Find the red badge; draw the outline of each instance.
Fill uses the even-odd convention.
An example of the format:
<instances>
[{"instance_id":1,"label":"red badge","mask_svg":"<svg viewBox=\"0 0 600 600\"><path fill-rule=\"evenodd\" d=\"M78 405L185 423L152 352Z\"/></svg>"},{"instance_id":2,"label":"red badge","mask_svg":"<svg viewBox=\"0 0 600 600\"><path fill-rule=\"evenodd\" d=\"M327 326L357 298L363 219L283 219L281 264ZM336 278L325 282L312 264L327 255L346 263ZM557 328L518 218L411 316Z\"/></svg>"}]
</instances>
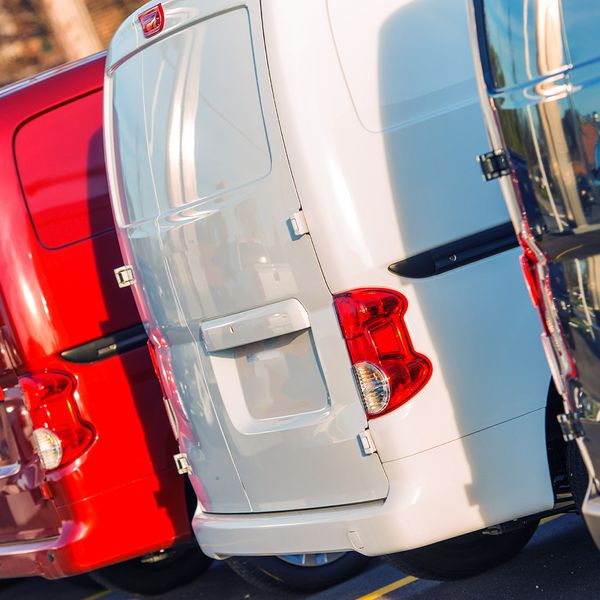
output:
<instances>
[{"instance_id":1,"label":"red badge","mask_svg":"<svg viewBox=\"0 0 600 600\"><path fill-rule=\"evenodd\" d=\"M144 37L148 38L162 31L164 24L164 14L162 5L159 4L145 11L138 16L142 29Z\"/></svg>"}]
</instances>

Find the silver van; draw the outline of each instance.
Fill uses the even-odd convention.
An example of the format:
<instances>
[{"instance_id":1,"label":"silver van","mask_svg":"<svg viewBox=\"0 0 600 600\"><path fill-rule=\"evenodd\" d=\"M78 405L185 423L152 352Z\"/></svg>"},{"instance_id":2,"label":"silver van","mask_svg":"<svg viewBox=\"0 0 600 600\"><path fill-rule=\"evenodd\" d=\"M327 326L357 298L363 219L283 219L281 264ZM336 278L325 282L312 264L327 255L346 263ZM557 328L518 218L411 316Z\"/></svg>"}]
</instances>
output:
<instances>
[{"instance_id":1,"label":"silver van","mask_svg":"<svg viewBox=\"0 0 600 600\"><path fill-rule=\"evenodd\" d=\"M598 282L600 259L600 91L598 84L600 53L596 39L600 20L600 4L591 0L564 3L560 0L515 2L508 0L490 2L478 0L472 4L471 27L477 68L494 160L504 162L504 173L498 173L505 199L524 250L522 261L533 299L542 319L542 339L556 384L564 399L565 413L560 415L561 428L567 441L573 490L595 541L600 546L600 366L600 300ZM585 471L577 446L581 451L590 476Z\"/></svg>"}]
</instances>

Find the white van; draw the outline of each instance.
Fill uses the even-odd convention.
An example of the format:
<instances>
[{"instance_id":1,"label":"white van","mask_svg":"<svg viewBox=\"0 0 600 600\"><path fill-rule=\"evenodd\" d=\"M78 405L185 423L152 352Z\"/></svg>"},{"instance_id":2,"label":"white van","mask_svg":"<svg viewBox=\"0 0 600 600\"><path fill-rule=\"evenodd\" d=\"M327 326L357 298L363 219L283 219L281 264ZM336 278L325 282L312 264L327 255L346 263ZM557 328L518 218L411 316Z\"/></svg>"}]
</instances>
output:
<instances>
[{"instance_id":1,"label":"white van","mask_svg":"<svg viewBox=\"0 0 600 600\"><path fill-rule=\"evenodd\" d=\"M560 471L549 467L547 446L563 441L545 431L550 374L538 340L538 324L519 271L517 243L499 189L482 181L474 156L486 142L473 74L464 0L380 0L374 4L356 0L172 0L144 6L121 26L110 45L105 86L105 128L108 169L117 228L127 264L118 274L122 285L132 284L155 351L181 451L177 459L189 473L200 502L192 524L204 553L216 558L238 556L245 572L268 578L270 555L356 551L365 555L391 554L406 571L429 577L454 578L483 570L515 554L532 535L539 515L555 508ZM557 398L547 410L560 411Z\"/></svg>"}]
</instances>

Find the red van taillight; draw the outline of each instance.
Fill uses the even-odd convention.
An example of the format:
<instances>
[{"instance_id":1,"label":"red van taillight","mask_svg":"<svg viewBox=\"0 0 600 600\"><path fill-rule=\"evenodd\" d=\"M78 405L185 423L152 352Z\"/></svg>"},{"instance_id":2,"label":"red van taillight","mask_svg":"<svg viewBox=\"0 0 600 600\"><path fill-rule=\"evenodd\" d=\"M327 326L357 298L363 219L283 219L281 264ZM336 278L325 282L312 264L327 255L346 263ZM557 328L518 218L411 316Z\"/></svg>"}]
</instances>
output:
<instances>
[{"instance_id":1,"label":"red van taillight","mask_svg":"<svg viewBox=\"0 0 600 600\"><path fill-rule=\"evenodd\" d=\"M36 450L45 469L50 470L66 464L77 458L94 440L94 431L90 425L81 419L75 402L76 384L72 377L64 373L44 372L29 375L19 378L24 397L25 404L29 412L33 426L33 440Z\"/></svg>"},{"instance_id":2,"label":"red van taillight","mask_svg":"<svg viewBox=\"0 0 600 600\"><path fill-rule=\"evenodd\" d=\"M534 253L522 237L520 240L523 252L520 256L520 260L527 288L534 307L540 309L542 306L541 289L540 291L539 280L536 274L537 259Z\"/></svg>"},{"instance_id":3,"label":"red van taillight","mask_svg":"<svg viewBox=\"0 0 600 600\"><path fill-rule=\"evenodd\" d=\"M519 234L518 236L523 252L520 256L522 270L527 288L533 305L537 310L540 317L545 335L551 336L551 329L548 317L547 310L546 299L551 303L552 295L546 277L538 271L540 260L529 244L524 234ZM546 298L544 296L544 290L546 293Z\"/></svg>"},{"instance_id":4,"label":"red van taillight","mask_svg":"<svg viewBox=\"0 0 600 600\"><path fill-rule=\"evenodd\" d=\"M404 404L425 386L431 376L433 366L426 357L414 351L410 337L403 319L407 306L407 301L402 295L392 290L378 289L359 289L335 295L334 302L343 335L346 342L368 418L384 415Z\"/></svg>"}]
</instances>

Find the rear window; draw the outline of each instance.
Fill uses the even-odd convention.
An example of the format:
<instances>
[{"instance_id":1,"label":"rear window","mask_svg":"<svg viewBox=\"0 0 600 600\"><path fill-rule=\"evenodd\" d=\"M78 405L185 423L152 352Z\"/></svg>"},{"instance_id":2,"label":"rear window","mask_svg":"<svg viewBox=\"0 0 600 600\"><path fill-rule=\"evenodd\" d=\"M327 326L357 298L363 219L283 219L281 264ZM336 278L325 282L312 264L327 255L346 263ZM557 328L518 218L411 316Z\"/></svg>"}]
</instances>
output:
<instances>
[{"instance_id":1,"label":"rear window","mask_svg":"<svg viewBox=\"0 0 600 600\"><path fill-rule=\"evenodd\" d=\"M258 87L249 19L246 9L235 9L194 24L149 45L119 66L113 76L113 130L122 215L116 214L121 223L135 223L189 207L207 199L224 196L228 191L251 183L269 174L271 161Z\"/></svg>"},{"instance_id":2,"label":"rear window","mask_svg":"<svg viewBox=\"0 0 600 600\"><path fill-rule=\"evenodd\" d=\"M98 91L59 106L34 118L23 125L15 135L15 153L16 163L26 202L38 239L47 248L54 249L82 241L112 228L113 223L105 171L102 135L102 92Z\"/></svg>"}]
</instances>

